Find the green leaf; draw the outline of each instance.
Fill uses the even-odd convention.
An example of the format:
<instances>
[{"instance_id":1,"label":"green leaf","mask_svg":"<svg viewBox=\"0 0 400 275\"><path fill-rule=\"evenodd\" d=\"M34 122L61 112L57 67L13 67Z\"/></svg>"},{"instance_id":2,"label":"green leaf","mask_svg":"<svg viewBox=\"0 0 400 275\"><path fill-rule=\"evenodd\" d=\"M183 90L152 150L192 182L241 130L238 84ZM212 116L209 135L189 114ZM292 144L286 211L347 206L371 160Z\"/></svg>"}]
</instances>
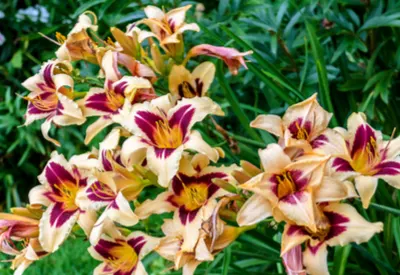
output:
<instances>
[{"instance_id":1,"label":"green leaf","mask_svg":"<svg viewBox=\"0 0 400 275\"><path fill-rule=\"evenodd\" d=\"M106 2L106 0L96 0L92 1L88 1L83 4L76 10L72 16L72 18L76 18L81 14L92 7L99 4Z\"/></svg>"},{"instance_id":2,"label":"green leaf","mask_svg":"<svg viewBox=\"0 0 400 275\"><path fill-rule=\"evenodd\" d=\"M219 83L221 87L224 92L226 99L230 102L232 109L236 116L239 120L243 127L249 135L251 137L258 141L262 142L262 140L255 130L254 129L250 127L250 122L248 118L244 112L240 107L239 102L235 94L230 87L225 78L223 71L223 66L222 61L219 60L217 64L217 71L216 75Z\"/></svg>"},{"instance_id":3,"label":"green leaf","mask_svg":"<svg viewBox=\"0 0 400 275\"><path fill-rule=\"evenodd\" d=\"M231 248L229 245L228 247L224 249L224 255L222 271L221 275L228 275L229 273L229 267L231 260Z\"/></svg>"},{"instance_id":4,"label":"green leaf","mask_svg":"<svg viewBox=\"0 0 400 275\"><path fill-rule=\"evenodd\" d=\"M328 79L328 75L324 58L324 54L320 43L316 35L316 31L314 26L310 22L306 21L306 27L308 35L309 40L311 45L312 52L317 69L319 84L319 88L321 97L322 105L330 112L334 114L334 110L330 95ZM336 118L333 115L332 120L332 124L334 127L338 125Z\"/></svg>"},{"instance_id":5,"label":"green leaf","mask_svg":"<svg viewBox=\"0 0 400 275\"><path fill-rule=\"evenodd\" d=\"M21 69L22 67L22 59L23 53L22 55L22 50L18 50L13 56L10 62L11 62L12 66L17 69Z\"/></svg>"},{"instance_id":6,"label":"green leaf","mask_svg":"<svg viewBox=\"0 0 400 275\"><path fill-rule=\"evenodd\" d=\"M339 246L335 247L334 259L334 263L333 274L338 275L344 275L345 273L347 262L351 249L352 248L351 245L348 245L343 247Z\"/></svg>"}]
</instances>

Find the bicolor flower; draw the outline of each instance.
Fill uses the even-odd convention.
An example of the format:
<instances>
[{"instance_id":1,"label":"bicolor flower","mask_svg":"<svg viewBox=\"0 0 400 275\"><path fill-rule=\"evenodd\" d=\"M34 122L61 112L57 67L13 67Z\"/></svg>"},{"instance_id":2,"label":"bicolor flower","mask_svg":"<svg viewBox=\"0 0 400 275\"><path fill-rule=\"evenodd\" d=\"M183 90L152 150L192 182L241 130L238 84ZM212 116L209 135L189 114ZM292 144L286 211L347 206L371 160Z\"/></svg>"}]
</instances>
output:
<instances>
[{"instance_id":1,"label":"bicolor flower","mask_svg":"<svg viewBox=\"0 0 400 275\"><path fill-rule=\"evenodd\" d=\"M59 146L59 142L49 137L48 133L52 122L63 126L75 124L81 125L85 120L78 104L73 101L73 90L74 82L70 75L72 68L71 64L65 61L56 61L58 60L45 63L39 73L27 79L21 84L31 92L24 98L29 101L25 117L26 118L25 125L29 125L36 120L46 118L45 122L41 126L42 133L45 139L50 141Z\"/></svg>"},{"instance_id":2,"label":"bicolor flower","mask_svg":"<svg viewBox=\"0 0 400 275\"><path fill-rule=\"evenodd\" d=\"M154 37L158 39L162 47L168 51L170 51L174 48L172 44L176 44L182 42L182 33L189 30L198 32L200 30L197 24L193 23L188 24L185 22L186 12L191 8L191 4L186 6L171 10L167 14L157 7L153 6L147 6L144 10L147 18L140 21L136 24L140 24L142 23L146 25L150 28L151 32L144 32L141 36L140 42L149 37Z\"/></svg>"},{"instance_id":3,"label":"bicolor flower","mask_svg":"<svg viewBox=\"0 0 400 275\"><path fill-rule=\"evenodd\" d=\"M159 244L159 239L147 235L141 232L132 232L129 236L125 237L122 236L116 239L112 239L104 235L101 238L96 245L89 247L88 251L94 259L104 262L94 270L94 275L106 274L131 275L145 275L147 273L141 261L143 257L144 257L154 249Z\"/></svg>"},{"instance_id":4,"label":"bicolor flower","mask_svg":"<svg viewBox=\"0 0 400 275\"><path fill-rule=\"evenodd\" d=\"M215 67L213 63L209 62L203 62L194 69L191 74L183 65L175 65L173 66L169 75L169 91L174 95L181 97L189 98L206 96L207 92L214 78L215 72Z\"/></svg>"},{"instance_id":5,"label":"bicolor flower","mask_svg":"<svg viewBox=\"0 0 400 275\"><path fill-rule=\"evenodd\" d=\"M347 204L334 203L330 204L320 204L317 217L317 230L315 231L306 226L301 226L289 223L285 225L282 241L281 254L284 255L301 244L306 242L306 248L302 255L304 264L308 274L319 275L329 274L327 262L327 246L343 246L352 242L358 243L367 242L374 234L383 231L383 224L379 222L372 223L367 221L351 206Z\"/></svg>"},{"instance_id":6,"label":"bicolor flower","mask_svg":"<svg viewBox=\"0 0 400 275\"><path fill-rule=\"evenodd\" d=\"M284 147L287 153L294 156L299 155L299 148L306 152L311 152L313 149L327 155L331 154L337 150L336 148L345 146L343 138L331 129L327 129L330 120L332 115L323 109L319 104L316 98L318 94L314 94L309 98L302 102L290 106L285 113L282 118L275 115L259 115L255 120L250 123L252 127L264 130L279 137L279 144Z\"/></svg>"},{"instance_id":7,"label":"bicolor flower","mask_svg":"<svg viewBox=\"0 0 400 275\"><path fill-rule=\"evenodd\" d=\"M395 188L400 189L400 137L386 141L383 140L381 132L373 129L366 121L365 115L361 113L353 113L348 120L348 131L342 130L347 146L344 150L338 153L340 157L335 158L332 163L333 170L342 178L354 178L356 188L362 201L364 209L368 207L371 199L375 192L378 184L378 179L383 179Z\"/></svg>"},{"instance_id":8,"label":"bicolor flower","mask_svg":"<svg viewBox=\"0 0 400 275\"><path fill-rule=\"evenodd\" d=\"M132 109L122 113L120 119L123 126L135 135L124 141L121 154L122 161L128 168L132 166L132 159L145 155L147 160L148 167L158 176L158 181L161 186L167 187L178 170L180 160L185 149L190 149L206 155L214 162L218 161L219 155L218 150L207 144L202 138L199 132L191 130L192 126L197 122L203 120L208 114L223 115L221 108L209 98L205 97L188 99L184 98L175 105L175 102L170 95L166 95L145 103L134 105Z\"/></svg>"},{"instance_id":9,"label":"bicolor flower","mask_svg":"<svg viewBox=\"0 0 400 275\"><path fill-rule=\"evenodd\" d=\"M185 238L194 238L194 236L188 236L184 234L184 226L180 223L179 219L175 215L174 219L165 219L162 227L162 231L166 236L161 239L160 243L155 250L160 256L174 263L174 269L178 270L182 267L182 275L193 275L198 265L206 261L213 261L215 255L222 251L226 247L230 244L242 233L249 228L240 228L227 225L217 216L213 219L204 221L203 226L198 230L200 234L196 234L197 238L193 242L195 243L195 247L192 252L188 252L182 247L186 240Z\"/></svg>"},{"instance_id":10,"label":"bicolor flower","mask_svg":"<svg viewBox=\"0 0 400 275\"><path fill-rule=\"evenodd\" d=\"M29 194L29 200L32 205L43 205L48 207L40 220L39 229L40 229L39 238L40 243L45 251L54 252L63 242L66 239L76 221L88 236L96 219L95 212L81 210L76 202L76 198L79 191L86 187L87 183L87 177L81 173L78 169L67 162L63 155L59 155L57 152L53 152L52 156L41 175L38 178L42 185L34 187Z\"/></svg>"},{"instance_id":11,"label":"bicolor flower","mask_svg":"<svg viewBox=\"0 0 400 275\"><path fill-rule=\"evenodd\" d=\"M172 180L169 190L159 194L155 200L146 200L141 205L136 208L135 212L142 220L153 214L159 214L174 211L175 216L178 216L181 223L184 227L184 241L181 246L183 251L193 251L199 232L202 222L209 219L215 208L217 203L216 199L229 193L212 182L217 179L225 181L229 184L235 185L235 181L231 175L232 171L236 168L235 164L229 167L221 166L219 167L209 166L210 161L206 155L198 154L194 156L186 155L181 159L179 171Z\"/></svg>"},{"instance_id":12,"label":"bicolor flower","mask_svg":"<svg viewBox=\"0 0 400 275\"><path fill-rule=\"evenodd\" d=\"M97 19L94 13L90 12L86 12L79 16L78 21L74 27L70 32L67 37L62 36L61 34L57 33L57 38L62 45L60 47L56 52L56 55L59 60L75 61L80 60L85 60L97 64L98 62L96 55L97 45L88 34L86 30L90 29L93 31L97 31L98 28L97 23ZM93 21L88 14L94 17Z\"/></svg>"},{"instance_id":13,"label":"bicolor flower","mask_svg":"<svg viewBox=\"0 0 400 275\"><path fill-rule=\"evenodd\" d=\"M131 104L133 104L153 99L156 95L149 80L140 77L130 76L125 76L113 83L109 81L106 81L105 88L91 88L85 97L80 103L82 106L83 113L85 117L94 116L99 116L99 119L88 127L86 133L85 144L88 144L101 130L114 123L113 117L119 113L125 103L125 99Z\"/></svg>"},{"instance_id":14,"label":"bicolor flower","mask_svg":"<svg viewBox=\"0 0 400 275\"><path fill-rule=\"evenodd\" d=\"M206 44L202 44L193 47L188 53L186 59L187 60L193 57L201 55L205 55L215 57L223 60L228 67L232 75L237 75L240 66L247 68L245 61L243 57L249 55L253 53L252 51L248 51L242 53L237 50L233 48L222 47Z\"/></svg>"},{"instance_id":15,"label":"bicolor flower","mask_svg":"<svg viewBox=\"0 0 400 275\"><path fill-rule=\"evenodd\" d=\"M320 187L323 178L325 165L329 157L325 157L315 156L302 158L294 162L286 155L281 147L276 144L271 144L265 149L259 151L260 158L264 171L243 184L239 185L240 188L254 192L253 196L245 202L238 214L237 220L239 225L247 225L254 224L272 215L279 221L283 219L292 221L297 224L306 226L315 229L315 225L314 211L315 205L314 190Z\"/></svg>"}]
</instances>

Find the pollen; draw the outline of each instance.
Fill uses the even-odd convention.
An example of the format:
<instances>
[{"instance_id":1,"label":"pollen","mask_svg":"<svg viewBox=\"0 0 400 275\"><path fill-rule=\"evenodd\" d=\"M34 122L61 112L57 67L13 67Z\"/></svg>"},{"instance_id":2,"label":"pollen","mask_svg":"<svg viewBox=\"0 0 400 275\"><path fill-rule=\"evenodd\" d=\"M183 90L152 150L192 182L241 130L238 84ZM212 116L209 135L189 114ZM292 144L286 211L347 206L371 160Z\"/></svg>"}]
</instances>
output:
<instances>
[{"instance_id":1,"label":"pollen","mask_svg":"<svg viewBox=\"0 0 400 275\"><path fill-rule=\"evenodd\" d=\"M156 122L156 128L154 136L155 141L158 148L166 148L173 149L178 147L182 144L183 138L182 132L178 125L177 126L171 127L168 122L167 120L160 120Z\"/></svg>"}]
</instances>

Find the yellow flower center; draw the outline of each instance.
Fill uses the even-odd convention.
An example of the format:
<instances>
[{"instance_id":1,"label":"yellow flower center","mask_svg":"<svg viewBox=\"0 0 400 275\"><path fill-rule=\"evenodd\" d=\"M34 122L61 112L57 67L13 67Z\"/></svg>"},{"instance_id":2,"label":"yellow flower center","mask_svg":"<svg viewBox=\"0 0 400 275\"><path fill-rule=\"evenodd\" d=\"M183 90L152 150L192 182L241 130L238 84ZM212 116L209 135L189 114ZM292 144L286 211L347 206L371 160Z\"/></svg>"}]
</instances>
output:
<instances>
[{"instance_id":1,"label":"yellow flower center","mask_svg":"<svg viewBox=\"0 0 400 275\"><path fill-rule=\"evenodd\" d=\"M309 136L308 132L307 131L304 127L300 127L299 123L296 120L295 125L297 129L296 139L301 140L308 140Z\"/></svg>"},{"instance_id":2,"label":"yellow flower center","mask_svg":"<svg viewBox=\"0 0 400 275\"><path fill-rule=\"evenodd\" d=\"M58 98L56 94L52 94L43 99L40 94L34 98L25 97L25 99L32 103L33 106L39 110L43 111L45 112L55 110L58 104Z\"/></svg>"},{"instance_id":3,"label":"yellow flower center","mask_svg":"<svg viewBox=\"0 0 400 275\"><path fill-rule=\"evenodd\" d=\"M179 83L178 89L179 95L182 97L188 98L192 98L196 96L196 92L192 85L188 82L187 81L183 81L180 85Z\"/></svg>"},{"instance_id":4,"label":"yellow flower center","mask_svg":"<svg viewBox=\"0 0 400 275\"><path fill-rule=\"evenodd\" d=\"M376 172L371 169L375 166L375 163L379 162L379 156L378 152L377 145L375 138L371 136L369 141L367 143L364 150L359 150L355 153L351 162L351 165L354 170L364 175L372 175Z\"/></svg>"},{"instance_id":5,"label":"yellow flower center","mask_svg":"<svg viewBox=\"0 0 400 275\"><path fill-rule=\"evenodd\" d=\"M71 182L62 182L64 183L54 185L55 189L59 190L60 195L58 197L58 201L63 203L66 209L71 210L73 210L78 208L76 205L75 200L77 193L79 189L79 185L78 180L76 184L75 184Z\"/></svg>"},{"instance_id":6,"label":"yellow flower center","mask_svg":"<svg viewBox=\"0 0 400 275\"><path fill-rule=\"evenodd\" d=\"M202 183L200 184L193 184L187 185L183 184L183 188L184 188L180 195L175 197L174 200L178 205L182 206L184 205L186 210L191 211L198 209L204 205L208 198L208 188L207 184Z\"/></svg>"},{"instance_id":7,"label":"yellow flower center","mask_svg":"<svg viewBox=\"0 0 400 275\"><path fill-rule=\"evenodd\" d=\"M170 127L168 121L166 120L160 120L156 122L156 130L154 135L154 139L156 144L158 148L167 148L174 149L178 147L182 144L183 139L183 135L181 130L179 126L177 125L173 127Z\"/></svg>"},{"instance_id":8,"label":"yellow flower center","mask_svg":"<svg viewBox=\"0 0 400 275\"><path fill-rule=\"evenodd\" d=\"M285 172L279 175L276 175L276 179L278 182L277 190L277 194L278 198L282 198L287 196L288 195L293 194L296 190L296 186L294 182L291 174L289 171L285 171Z\"/></svg>"},{"instance_id":9,"label":"yellow flower center","mask_svg":"<svg viewBox=\"0 0 400 275\"><path fill-rule=\"evenodd\" d=\"M67 38L59 32L56 32L56 38L59 43L62 44L66 41Z\"/></svg>"},{"instance_id":10,"label":"yellow flower center","mask_svg":"<svg viewBox=\"0 0 400 275\"><path fill-rule=\"evenodd\" d=\"M107 98L109 103L109 107L114 111L118 110L124 103L124 96L123 96L120 94L115 93L113 90L107 90L106 93Z\"/></svg>"},{"instance_id":11,"label":"yellow flower center","mask_svg":"<svg viewBox=\"0 0 400 275\"><path fill-rule=\"evenodd\" d=\"M118 270L124 273L126 273L132 270L136 265L138 261L138 256L133 248L127 242L123 241L118 241L116 242L120 245L114 247L110 249L110 255L112 255L108 260L107 258L107 262L114 270Z\"/></svg>"}]
</instances>

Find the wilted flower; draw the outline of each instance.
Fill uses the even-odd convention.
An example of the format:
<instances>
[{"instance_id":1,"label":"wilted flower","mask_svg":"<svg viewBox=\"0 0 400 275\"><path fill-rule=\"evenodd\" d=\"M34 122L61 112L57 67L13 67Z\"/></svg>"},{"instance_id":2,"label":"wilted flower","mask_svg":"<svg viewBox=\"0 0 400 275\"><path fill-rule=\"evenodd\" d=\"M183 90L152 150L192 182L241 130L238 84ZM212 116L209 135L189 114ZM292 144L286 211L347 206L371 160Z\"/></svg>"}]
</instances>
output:
<instances>
[{"instance_id":1,"label":"wilted flower","mask_svg":"<svg viewBox=\"0 0 400 275\"><path fill-rule=\"evenodd\" d=\"M205 44L200 44L202 45L195 46L190 50L186 58L186 60L199 55L205 55L215 57L223 60L228 67L230 71L233 75L236 75L240 66L247 68L243 57L251 54L254 52L250 51L244 52L242 53L237 50L233 48L222 47Z\"/></svg>"},{"instance_id":2,"label":"wilted flower","mask_svg":"<svg viewBox=\"0 0 400 275\"><path fill-rule=\"evenodd\" d=\"M88 34L86 30L90 29L94 31L98 29L96 16L92 12L87 12L80 15L76 24L66 37L65 37L58 33L57 38L61 44L60 48L56 51L56 55L58 59L63 60L73 61L80 60L84 60L88 61L92 63L98 63L96 52L97 45ZM94 17L94 22L91 18L88 14Z\"/></svg>"}]
</instances>

